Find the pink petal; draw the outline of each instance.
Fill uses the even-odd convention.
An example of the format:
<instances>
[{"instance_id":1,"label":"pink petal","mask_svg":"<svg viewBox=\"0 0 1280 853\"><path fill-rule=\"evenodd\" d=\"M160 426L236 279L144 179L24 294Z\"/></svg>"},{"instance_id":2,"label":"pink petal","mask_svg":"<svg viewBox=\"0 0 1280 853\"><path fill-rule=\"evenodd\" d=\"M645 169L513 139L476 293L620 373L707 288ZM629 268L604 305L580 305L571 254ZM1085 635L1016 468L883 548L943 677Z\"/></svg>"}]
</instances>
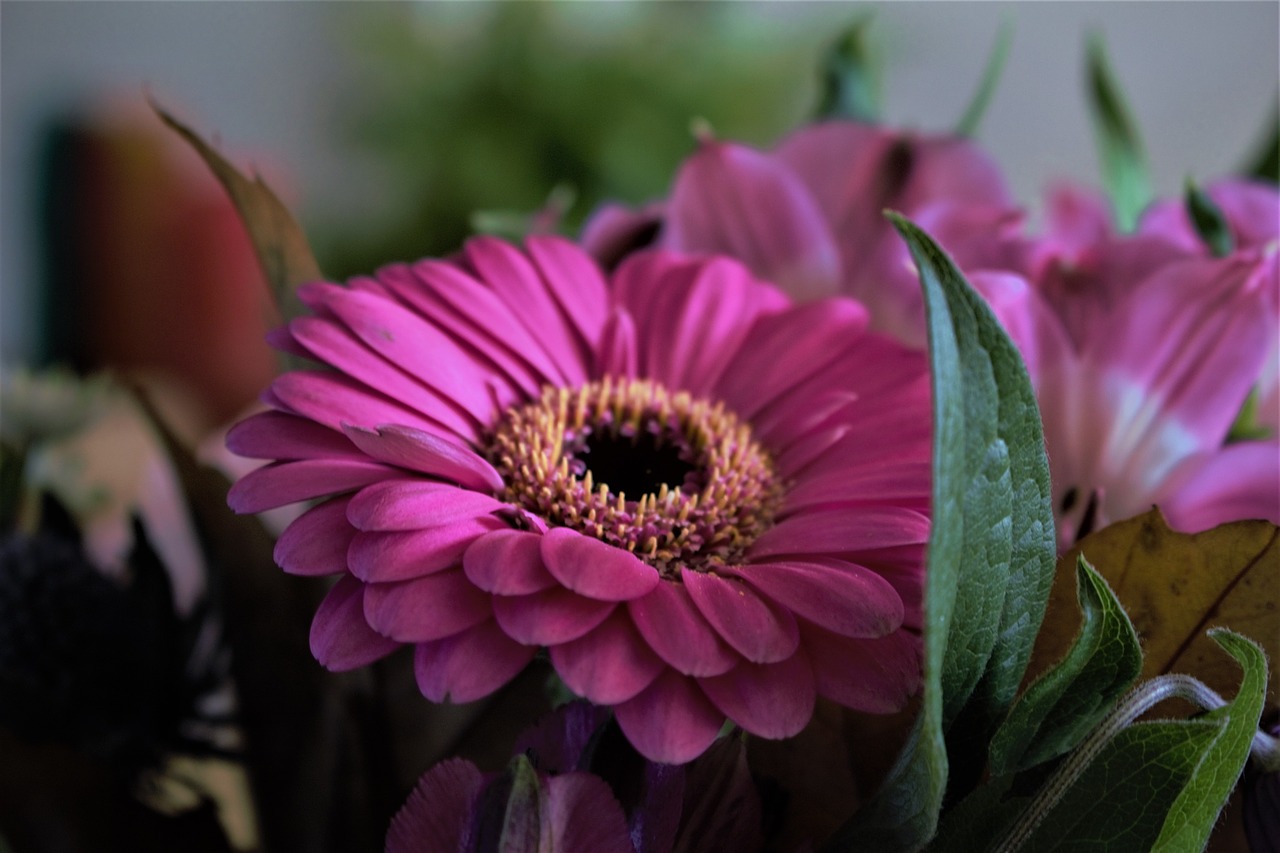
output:
<instances>
[{"instance_id":1,"label":"pink petal","mask_svg":"<svg viewBox=\"0 0 1280 853\"><path fill-rule=\"evenodd\" d=\"M657 654L680 673L693 676L711 676L726 672L738 662L738 657L712 627L693 603L683 585L672 581L662 581L648 595L627 603L630 614L641 634Z\"/></svg>"},{"instance_id":2,"label":"pink petal","mask_svg":"<svg viewBox=\"0 0 1280 853\"><path fill-rule=\"evenodd\" d=\"M312 653L322 666L332 671L346 671L360 667L386 656L399 647L400 643L375 632L365 620L363 609L364 584L349 575L344 575L330 590L317 609L310 629L310 646Z\"/></svg>"},{"instance_id":3,"label":"pink petal","mask_svg":"<svg viewBox=\"0 0 1280 853\"><path fill-rule=\"evenodd\" d=\"M341 434L306 418L277 411L268 411L255 414L234 425L227 433L226 446L232 453L249 458L279 460L332 457L361 458L357 449Z\"/></svg>"},{"instance_id":4,"label":"pink petal","mask_svg":"<svg viewBox=\"0 0 1280 853\"><path fill-rule=\"evenodd\" d=\"M729 143L706 142L677 172L660 238L662 246L679 251L726 254L743 260L757 275L780 286L798 299L809 299L833 294L840 284L840 260L828 222L803 184L779 161L746 147Z\"/></svg>"},{"instance_id":5,"label":"pink petal","mask_svg":"<svg viewBox=\"0 0 1280 853\"><path fill-rule=\"evenodd\" d=\"M851 511L850 507L858 505L900 503L904 501L926 498L930 495L932 480L932 468L929 459L901 461L891 459L882 464L857 466L832 466L804 477L787 492L780 518L784 518L799 512L838 507Z\"/></svg>"},{"instance_id":6,"label":"pink petal","mask_svg":"<svg viewBox=\"0 0 1280 853\"><path fill-rule=\"evenodd\" d=\"M759 597L751 587L737 578L728 578L712 573L703 573L685 569L682 573L682 580L690 598L707 620L732 647L750 662L771 663L790 658L799 646L799 634L795 621L789 612L778 608Z\"/></svg>"},{"instance_id":7,"label":"pink petal","mask_svg":"<svg viewBox=\"0 0 1280 853\"><path fill-rule=\"evenodd\" d=\"M556 236L531 236L525 241L528 254L542 275L542 280L562 311L570 318L579 338L591 353L598 348L610 301L607 287L600 269L590 256L575 244Z\"/></svg>"},{"instance_id":8,"label":"pink petal","mask_svg":"<svg viewBox=\"0 0 1280 853\"><path fill-rule=\"evenodd\" d=\"M461 758L450 758L436 765L421 777L408 799L392 820L386 838L386 853L422 853L426 851L453 851L461 849L469 830L475 806L484 784L483 776L475 765Z\"/></svg>"},{"instance_id":9,"label":"pink petal","mask_svg":"<svg viewBox=\"0 0 1280 853\"><path fill-rule=\"evenodd\" d=\"M502 478L488 462L469 448L457 442L411 427L392 425L385 425L372 429L349 425L343 431L356 446L376 460L428 474L478 491L499 492L504 486Z\"/></svg>"},{"instance_id":10,"label":"pink petal","mask_svg":"<svg viewBox=\"0 0 1280 853\"><path fill-rule=\"evenodd\" d=\"M289 524L277 540L274 550L274 559L285 572L298 575L320 575L341 573L347 569L347 550L356 532L346 520L347 498L336 498L309 509Z\"/></svg>"},{"instance_id":11,"label":"pink petal","mask_svg":"<svg viewBox=\"0 0 1280 853\"><path fill-rule=\"evenodd\" d=\"M768 664L741 663L728 673L717 677L700 679L699 683L708 697L724 714L747 731L758 736L776 739L794 736L810 721L816 702L814 679L808 660L802 652L781 662Z\"/></svg>"},{"instance_id":12,"label":"pink petal","mask_svg":"<svg viewBox=\"0 0 1280 853\"><path fill-rule=\"evenodd\" d=\"M473 428L461 433L443 426L437 421L387 398L355 380L332 371L295 371L278 376L270 387L270 395L296 413L339 432L348 424L371 427L381 424L401 424L442 435L460 435L467 439L476 437Z\"/></svg>"},{"instance_id":13,"label":"pink petal","mask_svg":"<svg viewBox=\"0 0 1280 853\"><path fill-rule=\"evenodd\" d=\"M605 620L615 607L615 603L586 598L560 586L537 593L519 596L493 596L493 613L502 629L515 641L529 645L553 646L573 640L584 635Z\"/></svg>"},{"instance_id":14,"label":"pink petal","mask_svg":"<svg viewBox=\"0 0 1280 853\"><path fill-rule=\"evenodd\" d=\"M802 645L812 666L815 683L819 694L846 707L871 713L891 713L901 710L918 690L921 682L923 664L921 639L918 635L904 631L898 631L881 638L857 639L839 636L812 625L801 623Z\"/></svg>"},{"instance_id":15,"label":"pink petal","mask_svg":"<svg viewBox=\"0 0 1280 853\"><path fill-rule=\"evenodd\" d=\"M589 773L576 771L548 779L544 782L545 802L542 818L539 850L554 851L590 851L594 853L634 853L624 811L608 785L602 778Z\"/></svg>"},{"instance_id":16,"label":"pink petal","mask_svg":"<svg viewBox=\"0 0 1280 853\"><path fill-rule=\"evenodd\" d=\"M532 594L558 586L558 581L545 568L541 553L541 534L507 529L494 531L479 538L468 548L463 559L464 571L476 586L489 592L505 596L516 596Z\"/></svg>"},{"instance_id":17,"label":"pink petal","mask_svg":"<svg viewBox=\"0 0 1280 853\"><path fill-rule=\"evenodd\" d=\"M597 358L598 367L601 374L622 378L630 378L638 375L638 349L636 328L631 316L624 309L616 308L606 324Z\"/></svg>"},{"instance_id":18,"label":"pink petal","mask_svg":"<svg viewBox=\"0 0 1280 853\"><path fill-rule=\"evenodd\" d=\"M507 505L485 494L451 485L422 479L384 479L384 481L363 490L353 498L348 509L348 520L360 530L373 531L409 530L453 524L458 521L486 516L505 509Z\"/></svg>"},{"instance_id":19,"label":"pink petal","mask_svg":"<svg viewBox=\"0 0 1280 853\"><path fill-rule=\"evenodd\" d=\"M746 268L729 258L715 258L698 266L693 278L667 277L653 297L652 309L661 322L650 322L641 331L642 373L662 379L669 387L682 389L696 396L710 393L716 380L733 360L751 330L753 320L762 313L786 308L786 303L775 290L754 280Z\"/></svg>"},{"instance_id":20,"label":"pink petal","mask_svg":"<svg viewBox=\"0 0 1280 853\"><path fill-rule=\"evenodd\" d=\"M564 376L572 381L585 377L587 352L578 342L573 326L530 261L514 247L490 237L476 237L467 242L464 249L466 258L481 279L509 304L518 307L516 318L539 343Z\"/></svg>"},{"instance_id":21,"label":"pink petal","mask_svg":"<svg viewBox=\"0 0 1280 853\"><path fill-rule=\"evenodd\" d=\"M1263 519L1280 525L1280 445L1273 441L1249 441L1229 445L1215 452L1192 456L1173 473L1169 494L1158 502L1171 527L1179 531L1199 532L1226 522L1249 519Z\"/></svg>"},{"instance_id":22,"label":"pink petal","mask_svg":"<svg viewBox=\"0 0 1280 853\"><path fill-rule=\"evenodd\" d=\"M597 627L578 639L552 647L550 651L551 661L567 686L575 693L601 705L612 705L632 698L654 681L665 666L639 634L624 610L618 609Z\"/></svg>"},{"instance_id":23,"label":"pink petal","mask_svg":"<svg viewBox=\"0 0 1280 853\"><path fill-rule=\"evenodd\" d=\"M580 237L580 243L587 252L606 268L612 269L628 255L645 247L652 241L662 223L665 205L661 203L647 205L636 210L614 203L605 203L594 211L583 226Z\"/></svg>"},{"instance_id":24,"label":"pink petal","mask_svg":"<svg viewBox=\"0 0 1280 853\"><path fill-rule=\"evenodd\" d=\"M362 343L353 333L338 321L306 316L291 321L290 328L295 337L325 362L371 389L444 425L452 430L465 435L473 430L480 421L471 416L444 393L429 387Z\"/></svg>"},{"instance_id":25,"label":"pink petal","mask_svg":"<svg viewBox=\"0 0 1280 853\"><path fill-rule=\"evenodd\" d=\"M472 355L442 331L413 312L384 298L357 291L341 291L333 294L326 304L366 345L398 368L434 389L461 407L483 424L489 423L494 415L492 399L486 390L487 384L502 380L476 362Z\"/></svg>"},{"instance_id":26,"label":"pink petal","mask_svg":"<svg viewBox=\"0 0 1280 853\"><path fill-rule=\"evenodd\" d=\"M634 698L615 707L616 718L625 735L634 747L649 760L669 764L683 764L697 757L716 739L725 717L708 699L694 681L671 670L666 670L649 687Z\"/></svg>"},{"instance_id":27,"label":"pink petal","mask_svg":"<svg viewBox=\"0 0 1280 853\"><path fill-rule=\"evenodd\" d=\"M855 637L879 637L896 630L902 623L904 611L902 600L889 582L862 566L814 557L812 562L775 562L745 566L732 570L736 574L745 579L767 598L787 608L793 613L841 635Z\"/></svg>"},{"instance_id":28,"label":"pink petal","mask_svg":"<svg viewBox=\"0 0 1280 853\"><path fill-rule=\"evenodd\" d=\"M558 527L547 531L541 541L541 553L546 569L567 588L583 596L603 601L628 601L645 595L659 584L658 571L629 552L564 527Z\"/></svg>"},{"instance_id":29,"label":"pink petal","mask_svg":"<svg viewBox=\"0 0 1280 853\"><path fill-rule=\"evenodd\" d=\"M384 582L412 579L460 565L466 549L481 536L506 528L504 523L491 517L479 517L419 530L386 532L357 532L345 554L351 572L366 582Z\"/></svg>"},{"instance_id":30,"label":"pink petal","mask_svg":"<svg viewBox=\"0 0 1280 853\"><path fill-rule=\"evenodd\" d=\"M461 570L436 573L405 581L371 584L365 587L364 604L365 619L379 633L406 643L418 643L442 639L490 619L490 596L474 587Z\"/></svg>"},{"instance_id":31,"label":"pink petal","mask_svg":"<svg viewBox=\"0 0 1280 853\"><path fill-rule=\"evenodd\" d=\"M517 319L518 304L509 304L491 289L450 262L428 259L416 263L406 270L396 266L385 269L382 273L400 296L421 312L494 361L531 394L542 384L571 384L571 380L549 357L544 349ZM531 386L524 379L525 375L535 379Z\"/></svg>"},{"instance_id":32,"label":"pink petal","mask_svg":"<svg viewBox=\"0 0 1280 853\"><path fill-rule=\"evenodd\" d=\"M821 555L836 556L923 542L927 540L929 532L929 519L915 511L893 507L867 507L848 510L825 510L798 514L782 521L763 533L749 549L748 556L751 563L782 556L805 555Z\"/></svg>"},{"instance_id":33,"label":"pink petal","mask_svg":"<svg viewBox=\"0 0 1280 853\"><path fill-rule=\"evenodd\" d=\"M536 646L524 646L510 639L494 621L489 620L454 635L432 642L421 643L415 647L414 668L419 689L425 697L435 702L451 701L457 703L470 702L484 697L508 683L531 661L537 651Z\"/></svg>"},{"instance_id":34,"label":"pink petal","mask_svg":"<svg viewBox=\"0 0 1280 853\"><path fill-rule=\"evenodd\" d=\"M293 503L341 493L381 481L394 474L394 469L376 463L340 458L336 459L311 459L274 463L255 469L233 484L228 493L228 503L236 513L255 513Z\"/></svg>"},{"instance_id":35,"label":"pink petal","mask_svg":"<svg viewBox=\"0 0 1280 853\"><path fill-rule=\"evenodd\" d=\"M750 417L840 356L860 335L866 323L866 312L859 304L848 300L832 299L800 305L783 312L760 318L753 327L749 338L716 386L715 393L741 416Z\"/></svg>"}]
</instances>

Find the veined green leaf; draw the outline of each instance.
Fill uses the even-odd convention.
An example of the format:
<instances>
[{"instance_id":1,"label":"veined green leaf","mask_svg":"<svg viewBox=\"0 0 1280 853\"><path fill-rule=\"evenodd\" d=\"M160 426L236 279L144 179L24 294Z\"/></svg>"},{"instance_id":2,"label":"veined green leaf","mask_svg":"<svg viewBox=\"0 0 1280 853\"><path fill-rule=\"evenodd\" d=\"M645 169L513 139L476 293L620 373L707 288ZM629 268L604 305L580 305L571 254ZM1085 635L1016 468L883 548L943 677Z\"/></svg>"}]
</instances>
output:
<instances>
[{"instance_id":1,"label":"veined green leaf","mask_svg":"<svg viewBox=\"0 0 1280 853\"><path fill-rule=\"evenodd\" d=\"M864 14L857 19L831 47L823 58L820 68L822 95L816 114L817 120L840 119L865 122L876 122L880 113L879 70L872 54L867 36L872 20L871 14Z\"/></svg>"},{"instance_id":2,"label":"veined green leaf","mask_svg":"<svg viewBox=\"0 0 1280 853\"><path fill-rule=\"evenodd\" d=\"M1013 25L1011 19L1006 18L1002 24L995 44L989 57L977 90L957 125L955 133L960 136L973 136L986 111L1003 71L1012 42Z\"/></svg>"},{"instance_id":3,"label":"veined green leaf","mask_svg":"<svg viewBox=\"0 0 1280 853\"><path fill-rule=\"evenodd\" d=\"M1243 769L1260 718L1265 696L1267 676L1266 659L1261 649L1248 639L1225 629L1214 629L1209 633L1241 666L1244 672L1241 686L1233 702L1206 714L1207 718L1223 721L1224 730L1206 751L1188 784L1182 790L1170 811L1152 851L1203 850L1215 822Z\"/></svg>"},{"instance_id":4,"label":"veined green leaf","mask_svg":"<svg viewBox=\"0 0 1280 853\"><path fill-rule=\"evenodd\" d=\"M1134 229L1139 215L1153 197L1146 159L1137 127L1108 63L1101 37L1094 35L1089 40L1087 65L1089 104L1093 118L1103 174L1103 181L1111 200L1119 229L1125 233Z\"/></svg>"},{"instance_id":5,"label":"veined green leaf","mask_svg":"<svg viewBox=\"0 0 1280 853\"><path fill-rule=\"evenodd\" d=\"M1047 599L1054 565L1054 534L1040 421L1026 371L1015 349L986 304L973 292L953 263L923 231L896 214L888 214L908 244L920 274L927 307L934 410L932 521L925 586L925 652L923 706L907 745L876 797L834 836L829 850L917 850L934 834L948 780L949 762L945 733L980 683L985 686L965 726L981 732L982 742L1003 715L1026 666Z\"/></svg>"},{"instance_id":6,"label":"veined green leaf","mask_svg":"<svg viewBox=\"0 0 1280 853\"><path fill-rule=\"evenodd\" d=\"M1185 204L1189 218L1201 239L1215 257L1223 257L1230 254L1234 247L1234 239L1222 210L1194 181L1188 180L1185 191Z\"/></svg>"},{"instance_id":7,"label":"veined green leaf","mask_svg":"<svg viewBox=\"0 0 1280 853\"><path fill-rule=\"evenodd\" d=\"M1106 582L1081 555L1077 564L1077 589L1084 625L1066 657L1025 691L991 742L991 773L998 776L1023 770L1071 750L1093 729L1132 684L1141 671L1142 654L1134 628Z\"/></svg>"}]
</instances>

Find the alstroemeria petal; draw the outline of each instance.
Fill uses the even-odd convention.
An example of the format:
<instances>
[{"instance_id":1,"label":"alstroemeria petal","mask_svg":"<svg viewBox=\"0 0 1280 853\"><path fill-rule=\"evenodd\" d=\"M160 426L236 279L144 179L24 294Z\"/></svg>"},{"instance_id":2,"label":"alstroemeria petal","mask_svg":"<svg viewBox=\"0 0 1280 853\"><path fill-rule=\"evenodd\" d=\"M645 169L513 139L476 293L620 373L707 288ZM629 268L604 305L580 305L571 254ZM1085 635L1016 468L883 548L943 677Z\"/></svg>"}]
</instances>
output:
<instances>
[{"instance_id":1,"label":"alstroemeria petal","mask_svg":"<svg viewBox=\"0 0 1280 853\"><path fill-rule=\"evenodd\" d=\"M491 613L489 596L472 585L459 568L404 581L372 584L367 585L364 598L365 619L378 632L406 643L420 643L448 637L487 620Z\"/></svg>"},{"instance_id":2,"label":"alstroemeria petal","mask_svg":"<svg viewBox=\"0 0 1280 853\"><path fill-rule=\"evenodd\" d=\"M508 682L530 662L538 650L535 646L526 646L513 641L494 621L490 620L473 626L457 634L433 641L420 643L415 647L414 670L420 692L431 701L463 703L483 698Z\"/></svg>"},{"instance_id":3,"label":"alstroemeria petal","mask_svg":"<svg viewBox=\"0 0 1280 853\"><path fill-rule=\"evenodd\" d=\"M830 227L808 190L784 165L770 156L733 143L706 142L681 167L677 173L660 238L662 246L684 252L715 252L739 258L762 278L774 282L798 298L808 299L835 294L840 282L840 259Z\"/></svg>"},{"instance_id":4,"label":"alstroemeria petal","mask_svg":"<svg viewBox=\"0 0 1280 853\"><path fill-rule=\"evenodd\" d=\"M780 662L767 664L741 663L728 673L716 677L699 679L699 684L708 697L727 716L747 731L762 737L777 739L795 735L810 721L816 701L814 677L808 661L802 652Z\"/></svg>"},{"instance_id":5,"label":"alstroemeria petal","mask_svg":"<svg viewBox=\"0 0 1280 853\"><path fill-rule=\"evenodd\" d=\"M617 609L596 628L578 639L552 647L550 651L551 661L566 685L575 693L599 704L610 705L630 699L650 684L666 666L654 653L635 628L625 610Z\"/></svg>"},{"instance_id":6,"label":"alstroemeria petal","mask_svg":"<svg viewBox=\"0 0 1280 853\"><path fill-rule=\"evenodd\" d=\"M421 777L405 804L392 819L386 839L386 853L422 853L426 851L452 851L460 849L466 836L474 806L484 784L483 776L475 765L461 758L450 758L438 764Z\"/></svg>"},{"instance_id":7,"label":"alstroemeria petal","mask_svg":"<svg viewBox=\"0 0 1280 853\"><path fill-rule=\"evenodd\" d=\"M627 551L569 529L561 527L548 530L541 540L541 553L546 569L569 589L583 596L603 601L626 601L641 597L658 585L659 577L657 571Z\"/></svg>"},{"instance_id":8,"label":"alstroemeria petal","mask_svg":"<svg viewBox=\"0 0 1280 853\"><path fill-rule=\"evenodd\" d=\"M619 724L629 740L643 756L653 761L670 764L683 764L700 755L715 739L724 721L724 716L710 701L693 680L672 670L665 670L649 687L634 698L617 706L614 711Z\"/></svg>"},{"instance_id":9,"label":"alstroemeria petal","mask_svg":"<svg viewBox=\"0 0 1280 853\"><path fill-rule=\"evenodd\" d=\"M383 658L402 644L373 631L365 619L363 608L364 584L350 576L343 576L329 592L319 606L313 619L310 634L310 646L312 653L321 665L333 671L344 671L354 669Z\"/></svg>"},{"instance_id":10,"label":"alstroemeria petal","mask_svg":"<svg viewBox=\"0 0 1280 853\"><path fill-rule=\"evenodd\" d=\"M1170 492L1157 501L1171 528L1181 531L1199 532L1229 521L1248 519L1263 519L1280 525L1280 444L1274 441L1252 441L1233 444L1214 452L1190 457L1172 474Z\"/></svg>"},{"instance_id":11,"label":"alstroemeria petal","mask_svg":"<svg viewBox=\"0 0 1280 853\"><path fill-rule=\"evenodd\" d=\"M727 671L738 661L737 656L712 627L693 603L683 585L663 580L645 597L628 602L627 606L639 631L655 652L676 670L686 675L699 676L717 675Z\"/></svg>"}]
</instances>

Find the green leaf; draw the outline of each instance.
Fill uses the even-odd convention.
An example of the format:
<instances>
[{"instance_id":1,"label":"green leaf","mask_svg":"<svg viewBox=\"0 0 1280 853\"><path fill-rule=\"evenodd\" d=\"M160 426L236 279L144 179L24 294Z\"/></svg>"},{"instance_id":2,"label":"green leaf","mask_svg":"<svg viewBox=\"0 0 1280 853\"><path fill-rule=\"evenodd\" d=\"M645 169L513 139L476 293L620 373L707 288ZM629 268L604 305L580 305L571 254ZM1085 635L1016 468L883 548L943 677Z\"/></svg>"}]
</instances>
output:
<instances>
[{"instance_id":1,"label":"green leaf","mask_svg":"<svg viewBox=\"0 0 1280 853\"><path fill-rule=\"evenodd\" d=\"M897 214L887 214L906 240L919 271L927 305L934 410L932 520L925 585L925 649L923 705L907 745L874 799L834 836L829 850L900 850L920 848L935 832L951 765L944 734L980 683L985 686L965 727L986 734L1007 708L1027 663L1051 584L1055 550L1046 461L1037 409L1026 371L1014 347L983 300L974 293L950 259L924 232Z\"/></svg>"},{"instance_id":2,"label":"green leaf","mask_svg":"<svg viewBox=\"0 0 1280 853\"><path fill-rule=\"evenodd\" d=\"M1093 117L1103 174L1103 181L1111 200L1119 229L1126 232L1133 230L1139 215L1153 197L1145 155L1136 124L1110 69L1101 37L1095 34L1089 38L1087 59L1089 105Z\"/></svg>"},{"instance_id":3,"label":"green leaf","mask_svg":"<svg viewBox=\"0 0 1280 853\"><path fill-rule=\"evenodd\" d=\"M1207 842L1214 824L1244 767L1261 714L1266 693L1267 667L1265 655L1255 643L1226 629L1214 629L1208 633L1243 667L1244 675L1240 689L1232 702L1206 715L1208 719L1222 720L1224 727L1222 734L1210 745L1190 781L1183 789L1171 809L1153 849L1157 851L1201 850Z\"/></svg>"},{"instance_id":4,"label":"green leaf","mask_svg":"<svg viewBox=\"0 0 1280 853\"><path fill-rule=\"evenodd\" d=\"M1007 18L1003 22L980 81L979 87L958 123L955 131L956 135L970 137L974 135L989 104L1003 71L1012 42L1013 27L1011 19Z\"/></svg>"},{"instance_id":5,"label":"green leaf","mask_svg":"<svg viewBox=\"0 0 1280 853\"><path fill-rule=\"evenodd\" d=\"M879 70L872 56L867 33L873 20L871 14L864 14L856 20L831 47L823 58L820 68L822 95L815 117L820 120L839 119L872 123L878 120L880 113Z\"/></svg>"},{"instance_id":6,"label":"green leaf","mask_svg":"<svg viewBox=\"0 0 1280 853\"><path fill-rule=\"evenodd\" d=\"M1276 109L1269 120L1265 138L1251 158L1250 164L1241 171L1243 175L1276 184L1280 182L1280 109Z\"/></svg>"},{"instance_id":7,"label":"green leaf","mask_svg":"<svg viewBox=\"0 0 1280 853\"><path fill-rule=\"evenodd\" d=\"M1234 240L1229 225L1221 209L1199 186L1189 179L1185 191L1185 204L1189 218L1200 237L1215 257L1223 257L1233 252Z\"/></svg>"},{"instance_id":8,"label":"green leaf","mask_svg":"<svg viewBox=\"0 0 1280 853\"><path fill-rule=\"evenodd\" d=\"M997 776L1022 770L1061 755L1074 747L1095 727L1134 682L1142 669L1142 652L1132 624L1103 578L1080 556L1077 565L1077 591L1083 617L1083 627L1066 657L1027 689L991 742L991 773Z\"/></svg>"},{"instance_id":9,"label":"green leaf","mask_svg":"<svg viewBox=\"0 0 1280 853\"><path fill-rule=\"evenodd\" d=\"M294 291L300 284L321 279L322 275L305 235L291 213L258 174L248 179L191 129L156 104L152 107L164 122L196 150L228 193L251 239L259 262L282 316L286 319L302 314L303 309Z\"/></svg>"}]
</instances>

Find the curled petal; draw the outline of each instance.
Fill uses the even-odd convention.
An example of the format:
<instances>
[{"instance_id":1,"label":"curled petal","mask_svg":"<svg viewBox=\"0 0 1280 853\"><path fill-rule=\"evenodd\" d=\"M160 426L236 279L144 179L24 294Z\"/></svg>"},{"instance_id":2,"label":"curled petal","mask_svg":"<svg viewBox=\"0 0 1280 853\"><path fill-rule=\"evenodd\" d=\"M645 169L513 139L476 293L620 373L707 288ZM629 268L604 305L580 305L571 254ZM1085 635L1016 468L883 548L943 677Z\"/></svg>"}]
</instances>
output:
<instances>
[{"instance_id":1,"label":"curled petal","mask_svg":"<svg viewBox=\"0 0 1280 853\"><path fill-rule=\"evenodd\" d=\"M493 597L493 612L503 630L514 640L530 645L552 646L570 641L582 636L601 623L616 607L615 603L586 598L562 587L557 587L529 595Z\"/></svg>"},{"instance_id":2,"label":"curled petal","mask_svg":"<svg viewBox=\"0 0 1280 853\"><path fill-rule=\"evenodd\" d=\"M235 483L228 492L228 503L236 513L255 513L298 502L346 492L384 480L393 475L394 470L378 463L341 458L324 458L272 463L250 472Z\"/></svg>"},{"instance_id":3,"label":"curled petal","mask_svg":"<svg viewBox=\"0 0 1280 853\"><path fill-rule=\"evenodd\" d=\"M657 654L670 665L683 674L697 676L717 675L727 671L737 662L738 657L701 614L682 585L669 581L662 581L646 596L628 603L630 614L641 634Z\"/></svg>"},{"instance_id":4,"label":"curled petal","mask_svg":"<svg viewBox=\"0 0 1280 853\"><path fill-rule=\"evenodd\" d=\"M784 661L768 664L741 663L728 673L716 677L700 679L699 683L708 697L725 715L751 733L763 737L776 739L794 736L810 721L816 702L816 693L813 673L804 654L799 653Z\"/></svg>"},{"instance_id":5,"label":"curled petal","mask_svg":"<svg viewBox=\"0 0 1280 853\"><path fill-rule=\"evenodd\" d=\"M337 498L309 509L292 522L281 534L274 547L274 559L286 572L299 575L320 575L341 573L347 569L346 557L348 548L357 531L346 521L346 508L350 498Z\"/></svg>"},{"instance_id":6,"label":"curled petal","mask_svg":"<svg viewBox=\"0 0 1280 853\"><path fill-rule=\"evenodd\" d=\"M374 631L365 620L363 609L363 594L366 586L352 576L343 576L329 592L319 606L313 619L310 634L310 645L312 653L323 666L333 671L351 670L385 657L402 644Z\"/></svg>"},{"instance_id":7,"label":"curled petal","mask_svg":"<svg viewBox=\"0 0 1280 853\"><path fill-rule=\"evenodd\" d=\"M488 620L456 634L436 641L420 643L415 647L414 669L419 689L425 697L435 702L449 701L459 703L474 701L490 694L514 678L532 659L538 649L534 646L526 646L513 641L494 621Z\"/></svg>"},{"instance_id":8,"label":"curled petal","mask_svg":"<svg viewBox=\"0 0 1280 853\"><path fill-rule=\"evenodd\" d=\"M442 483L419 479L388 479L363 490L352 499L348 509L348 520L360 530L373 531L409 530L446 525L491 514L504 509L507 505L485 494Z\"/></svg>"},{"instance_id":9,"label":"curled petal","mask_svg":"<svg viewBox=\"0 0 1280 853\"><path fill-rule=\"evenodd\" d=\"M617 706L615 712L619 725L633 746L649 760L669 764L683 764L697 757L714 741L724 721L724 716L710 701L694 680L667 669L650 686L634 698Z\"/></svg>"},{"instance_id":10,"label":"curled petal","mask_svg":"<svg viewBox=\"0 0 1280 853\"><path fill-rule=\"evenodd\" d=\"M370 429L349 425L343 429L347 436L357 447L376 460L417 471L479 491L499 492L504 486L501 476L489 463L469 448L459 443L415 428L392 424Z\"/></svg>"},{"instance_id":11,"label":"curled petal","mask_svg":"<svg viewBox=\"0 0 1280 853\"><path fill-rule=\"evenodd\" d=\"M501 521L488 516L458 520L451 523L420 530L356 533L346 553L346 559L351 572L365 582L384 582L405 580L430 574L459 565L466 550L477 538L505 527Z\"/></svg>"},{"instance_id":12,"label":"curled petal","mask_svg":"<svg viewBox=\"0 0 1280 853\"><path fill-rule=\"evenodd\" d=\"M463 568L469 578L481 589L503 596L521 596L539 592L558 586L558 581L545 568L541 553L541 534L505 529L492 532L477 539L467 550L463 559Z\"/></svg>"},{"instance_id":13,"label":"curled petal","mask_svg":"<svg viewBox=\"0 0 1280 853\"><path fill-rule=\"evenodd\" d=\"M587 597L603 601L628 601L647 594L660 582L657 571L629 552L567 528L559 527L548 530L541 540L541 556L548 571L567 588Z\"/></svg>"},{"instance_id":14,"label":"curled petal","mask_svg":"<svg viewBox=\"0 0 1280 853\"><path fill-rule=\"evenodd\" d=\"M794 654L799 644L799 633L795 621L788 612L762 599L751 586L736 578L726 578L715 574L684 570L682 574L683 583L695 605L728 644L749 661L757 663L771 663L787 659Z\"/></svg>"},{"instance_id":15,"label":"curled petal","mask_svg":"<svg viewBox=\"0 0 1280 853\"><path fill-rule=\"evenodd\" d=\"M610 705L630 699L652 683L665 666L639 634L624 610L618 609L596 628L580 638L551 648L550 655L553 664L567 686L575 693L599 704Z\"/></svg>"},{"instance_id":16,"label":"curled petal","mask_svg":"<svg viewBox=\"0 0 1280 853\"><path fill-rule=\"evenodd\" d=\"M473 586L461 570L437 573L405 581L371 584L366 587L364 599L364 615L369 624L380 633L406 643L421 643L450 636L487 620L491 614L489 596Z\"/></svg>"}]
</instances>

